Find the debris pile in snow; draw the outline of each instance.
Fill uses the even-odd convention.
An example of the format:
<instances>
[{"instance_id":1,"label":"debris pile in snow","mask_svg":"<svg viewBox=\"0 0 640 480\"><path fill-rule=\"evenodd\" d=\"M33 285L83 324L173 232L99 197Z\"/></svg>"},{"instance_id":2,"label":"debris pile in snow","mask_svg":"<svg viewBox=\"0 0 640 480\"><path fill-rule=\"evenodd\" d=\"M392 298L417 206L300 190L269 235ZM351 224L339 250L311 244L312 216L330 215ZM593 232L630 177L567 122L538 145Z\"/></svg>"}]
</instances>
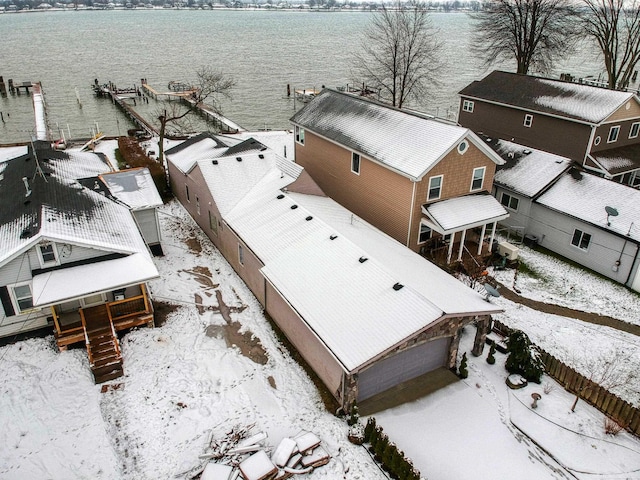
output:
<instances>
[{"instance_id":1,"label":"debris pile in snow","mask_svg":"<svg viewBox=\"0 0 640 480\"><path fill-rule=\"evenodd\" d=\"M214 430L210 432L204 453L199 456L201 464L185 472L177 474L175 478L211 480L285 480L297 474L310 473L313 469L328 464L331 455L321 446L321 441L314 433L303 431L291 438L287 437L282 439L274 450L265 443L268 434L261 432L250 435L253 425L235 426L220 439L214 438Z\"/></svg>"}]
</instances>

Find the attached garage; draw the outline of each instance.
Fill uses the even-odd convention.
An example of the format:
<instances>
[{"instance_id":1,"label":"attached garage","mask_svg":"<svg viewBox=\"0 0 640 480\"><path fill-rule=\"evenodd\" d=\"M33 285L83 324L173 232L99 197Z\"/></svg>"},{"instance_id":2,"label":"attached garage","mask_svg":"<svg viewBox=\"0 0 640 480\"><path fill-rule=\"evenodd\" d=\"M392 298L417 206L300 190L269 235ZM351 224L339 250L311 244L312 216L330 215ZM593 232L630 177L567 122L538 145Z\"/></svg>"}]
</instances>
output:
<instances>
[{"instance_id":1,"label":"attached garage","mask_svg":"<svg viewBox=\"0 0 640 480\"><path fill-rule=\"evenodd\" d=\"M398 353L390 357L375 363L370 367L360 373L358 377L358 402L391 388L400 383L414 378L447 364L449 348L452 337L443 337L416 346Z\"/></svg>"}]
</instances>

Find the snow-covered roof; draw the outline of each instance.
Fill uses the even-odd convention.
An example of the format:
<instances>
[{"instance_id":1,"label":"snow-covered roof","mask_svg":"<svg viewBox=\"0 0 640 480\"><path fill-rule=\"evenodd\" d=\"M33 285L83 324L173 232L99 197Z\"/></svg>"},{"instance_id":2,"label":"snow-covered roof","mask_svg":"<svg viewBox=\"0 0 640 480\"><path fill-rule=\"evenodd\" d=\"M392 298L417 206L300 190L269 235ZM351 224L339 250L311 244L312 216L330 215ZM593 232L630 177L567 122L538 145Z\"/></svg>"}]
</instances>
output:
<instances>
[{"instance_id":1,"label":"snow-covered roof","mask_svg":"<svg viewBox=\"0 0 640 480\"><path fill-rule=\"evenodd\" d=\"M359 219L327 197L297 193L283 193L284 188L295 180L284 167L294 165L268 150L241 155L243 161L237 161L235 155L217 157L217 165L208 160L200 160L198 164L226 222L264 264L263 275L281 292L348 372L356 370L412 335L446 316L490 314L500 310L484 301L483 297L375 228ZM399 289L392 288L397 284L404 285Z\"/></svg>"},{"instance_id":2,"label":"snow-covered roof","mask_svg":"<svg viewBox=\"0 0 640 480\"><path fill-rule=\"evenodd\" d=\"M135 168L111 173L105 173L100 176L101 180L107 185L111 194L134 210L159 206L163 204L162 199L159 194L149 170L146 168Z\"/></svg>"},{"instance_id":3,"label":"snow-covered roof","mask_svg":"<svg viewBox=\"0 0 640 480\"><path fill-rule=\"evenodd\" d=\"M256 140L269 148L279 155L289 159L294 159L295 149L295 144L293 132L289 130L271 130L267 131L242 131L232 134L219 135L226 140L242 142L251 138Z\"/></svg>"},{"instance_id":4,"label":"snow-covered roof","mask_svg":"<svg viewBox=\"0 0 640 480\"><path fill-rule=\"evenodd\" d=\"M328 89L325 89L302 109L291 118L291 122L321 136L337 143L404 175L418 180L463 140L466 139L480 148L496 163L500 163L501 159L483 145L481 141L468 129L416 113L394 108L366 99Z\"/></svg>"},{"instance_id":5,"label":"snow-covered roof","mask_svg":"<svg viewBox=\"0 0 640 480\"><path fill-rule=\"evenodd\" d=\"M543 151L523 146L512 142L487 138L487 143L505 160L505 164L497 168L494 178L494 184L513 191L526 197L533 198L569 168L572 163L570 159Z\"/></svg>"},{"instance_id":6,"label":"snow-covered roof","mask_svg":"<svg viewBox=\"0 0 640 480\"><path fill-rule=\"evenodd\" d=\"M624 104L630 101L639 101L633 93L618 91L576 83L499 71L494 71L481 80L473 82L458 93L463 97L512 106L528 111L554 115L581 122L592 124L598 124L604 121Z\"/></svg>"},{"instance_id":7,"label":"snow-covered roof","mask_svg":"<svg viewBox=\"0 0 640 480\"><path fill-rule=\"evenodd\" d=\"M22 156L2 164L4 168L0 178L0 265L5 264L21 252L26 251L42 239L124 254L141 253L148 254L143 240L128 208L91 189L84 188L78 179L97 176L109 170L108 165L101 156L91 153L55 151L40 143L36 143L36 155Z\"/></svg>"},{"instance_id":8,"label":"snow-covered roof","mask_svg":"<svg viewBox=\"0 0 640 480\"><path fill-rule=\"evenodd\" d=\"M187 140L172 148L164 152L165 156L171 159L172 163L184 173L188 173L193 167L198 160L204 160L213 158L226 149L227 145L223 143L215 137L209 134L201 134Z\"/></svg>"},{"instance_id":9,"label":"snow-covered roof","mask_svg":"<svg viewBox=\"0 0 640 480\"><path fill-rule=\"evenodd\" d=\"M611 232L640 243L640 191L630 187L590 174L580 171L575 168L566 173L543 194L535 202ZM618 215L609 217L610 225L607 225L607 214L605 210L606 206L616 208Z\"/></svg>"},{"instance_id":10,"label":"snow-covered roof","mask_svg":"<svg viewBox=\"0 0 640 480\"><path fill-rule=\"evenodd\" d=\"M501 221L509 216L507 210L493 197L487 193L469 195L448 199L425 205L422 206L422 211L432 222L437 231L443 234L448 234L464 229L468 229L483 225L495 221Z\"/></svg>"},{"instance_id":11,"label":"snow-covered roof","mask_svg":"<svg viewBox=\"0 0 640 480\"><path fill-rule=\"evenodd\" d=\"M640 144L635 144L596 152L591 152L589 156L607 172L611 175L619 175L633 170L640 169Z\"/></svg>"},{"instance_id":12,"label":"snow-covered roof","mask_svg":"<svg viewBox=\"0 0 640 480\"><path fill-rule=\"evenodd\" d=\"M8 160L10 160L20 156L28 154L28 148L25 144L24 146L4 147L0 149L0 164Z\"/></svg>"}]
</instances>

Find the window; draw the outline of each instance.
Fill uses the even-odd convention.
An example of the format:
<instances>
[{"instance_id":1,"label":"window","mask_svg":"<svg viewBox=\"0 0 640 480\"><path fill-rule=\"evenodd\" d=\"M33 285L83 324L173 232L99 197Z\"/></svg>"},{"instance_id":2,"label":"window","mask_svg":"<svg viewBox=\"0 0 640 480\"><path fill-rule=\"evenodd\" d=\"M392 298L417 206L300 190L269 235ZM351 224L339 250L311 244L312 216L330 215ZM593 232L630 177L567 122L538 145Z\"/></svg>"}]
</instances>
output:
<instances>
[{"instance_id":1,"label":"window","mask_svg":"<svg viewBox=\"0 0 640 480\"><path fill-rule=\"evenodd\" d=\"M469 145L467 141L465 140L464 140L458 144L457 150L459 154L464 154L468 149Z\"/></svg>"},{"instance_id":2,"label":"window","mask_svg":"<svg viewBox=\"0 0 640 480\"><path fill-rule=\"evenodd\" d=\"M612 143L617 141L619 133L620 127L621 126L614 126L610 128L610 129L607 141L607 143Z\"/></svg>"},{"instance_id":3,"label":"window","mask_svg":"<svg viewBox=\"0 0 640 480\"><path fill-rule=\"evenodd\" d=\"M591 235L584 232L578 229L575 229L573 235L571 242L572 245L586 251L590 245Z\"/></svg>"},{"instance_id":4,"label":"window","mask_svg":"<svg viewBox=\"0 0 640 480\"><path fill-rule=\"evenodd\" d=\"M352 154L351 167L351 171L356 174L360 175L360 155L354 152Z\"/></svg>"},{"instance_id":5,"label":"window","mask_svg":"<svg viewBox=\"0 0 640 480\"><path fill-rule=\"evenodd\" d=\"M54 243L47 243L38 245L38 251L41 264L44 268L48 264L58 264L57 252Z\"/></svg>"},{"instance_id":6,"label":"window","mask_svg":"<svg viewBox=\"0 0 640 480\"><path fill-rule=\"evenodd\" d=\"M208 214L209 218L209 226L210 228L214 233L216 236L218 233L218 227L217 218L209 210Z\"/></svg>"},{"instance_id":7,"label":"window","mask_svg":"<svg viewBox=\"0 0 640 480\"><path fill-rule=\"evenodd\" d=\"M83 308L86 307L102 304L106 302L106 295L103 293L97 293L99 294L90 295L79 300Z\"/></svg>"},{"instance_id":8,"label":"window","mask_svg":"<svg viewBox=\"0 0 640 480\"><path fill-rule=\"evenodd\" d=\"M427 201L438 199L440 198L443 179L442 175L439 176L431 177L429 181L429 189L428 194Z\"/></svg>"},{"instance_id":9,"label":"window","mask_svg":"<svg viewBox=\"0 0 640 480\"><path fill-rule=\"evenodd\" d=\"M243 246L239 244L238 245L238 258L240 265L244 265L244 257Z\"/></svg>"},{"instance_id":10,"label":"window","mask_svg":"<svg viewBox=\"0 0 640 480\"><path fill-rule=\"evenodd\" d=\"M601 141L601 137L600 136L596 136L594 140L594 145L597 146L599 145Z\"/></svg>"},{"instance_id":11,"label":"window","mask_svg":"<svg viewBox=\"0 0 640 480\"><path fill-rule=\"evenodd\" d=\"M506 193L502 193L501 200L501 204L512 210L517 211L519 203L519 199Z\"/></svg>"},{"instance_id":12,"label":"window","mask_svg":"<svg viewBox=\"0 0 640 480\"><path fill-rule=\"evenodd\" d=\"M200 197L196 196L196 211L199 216L200 214L200 205L199 198Z\"/></svg>"},{"instance_id":13,"label":"window","mask_svg":"<svg viewBox=\"0 0 640 480\"><path fill-rule=\"evenodd\" d=\"M474 102L469 100L463 100L463 104L462 109L464 112L472 113L474 109Z\"/></svg>"},{"instance_id":14,"label":"window","mask_svg":"<svg viewBox=\"0 0 640 480\"><path fill-rule=\"evenodd\" d=\"M479 168L474 168L473 173L471 187L471 191L476 191L482 189L485 172L485 167L477 167Z\"/></svg>"},{"instance_id":15,"label":"window","mask_svg":"<svg viewBox=\"0 0 640 480\"><path fill-rule=\"evenodd\" d=\"M296 126L295 129L295 141L300 144L304 146L304 134L305 132L303 128Z\"/></svg>"},{"instance_id":16,"label":"window","mask_svg":"<svg viewBox=\"0 0 640 480\"><path fill-rule=\"evenodd\" d=\"M635 138L637 138L640 132L640 122L633 122L631 126L629 136L630 139Z\"/></svg>"},{"instance_id":17,"label":"window","mask_svg":"<svg viewBox=\"0 0 640 480\"><path fill-rule=\"evenodd\" d=\"M189 189L188 185L185 184L185 192L187 201L190 202L190 196Z\"/></svg>"},{"instance_id":18,"label":"window","mask_svg":"<svg viewBox=\"0 0 640 480\"><path fill-rule=\"evenodd\" d=\"M431 238L432 233L432 229L424 223L420 223L420 227L418 243L420 244L425 242L429 239Z\"/></svg>"},{"instance_id":19,"label":"window","mask_svg":"<svg viewBox=\"0 0 640 480\"><path fill-rule=\"evenodd\" d=\"M33 299L30 284L26 283L24 284L14 285L11 289L12 291L16 309L20 313L25 313L33 308Z\"/></svg>"},{"instance_id":20,"label":"window","mask_svg":"<svg viewBox=\"0 0 640 480\"><path fill-rule=\"evenodd\" d=\"M524 121L523 125L525 126L523 127L530 127L532 126L533 116L532 114L525 114Z\"/></svg>"}]
</instances>

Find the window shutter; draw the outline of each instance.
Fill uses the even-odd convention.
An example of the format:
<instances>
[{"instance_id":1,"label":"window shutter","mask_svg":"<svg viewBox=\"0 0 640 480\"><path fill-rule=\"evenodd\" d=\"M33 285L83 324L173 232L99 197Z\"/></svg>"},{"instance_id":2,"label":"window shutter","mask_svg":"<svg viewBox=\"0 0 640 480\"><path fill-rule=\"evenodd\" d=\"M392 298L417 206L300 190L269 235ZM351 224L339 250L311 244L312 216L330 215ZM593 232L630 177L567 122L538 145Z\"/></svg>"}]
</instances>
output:
<instances>
[{"instance_id":1,"label":"window shutter","mask_svg":"<svg viewBox=\"0 0 640 480\"><path fill-rule=\"evenodd\" d=\"M0 300L2 304L6 317L14 316L15 312L9 293L8 288L5 286L0 287Z\"/></svg>"}]
</instances>

